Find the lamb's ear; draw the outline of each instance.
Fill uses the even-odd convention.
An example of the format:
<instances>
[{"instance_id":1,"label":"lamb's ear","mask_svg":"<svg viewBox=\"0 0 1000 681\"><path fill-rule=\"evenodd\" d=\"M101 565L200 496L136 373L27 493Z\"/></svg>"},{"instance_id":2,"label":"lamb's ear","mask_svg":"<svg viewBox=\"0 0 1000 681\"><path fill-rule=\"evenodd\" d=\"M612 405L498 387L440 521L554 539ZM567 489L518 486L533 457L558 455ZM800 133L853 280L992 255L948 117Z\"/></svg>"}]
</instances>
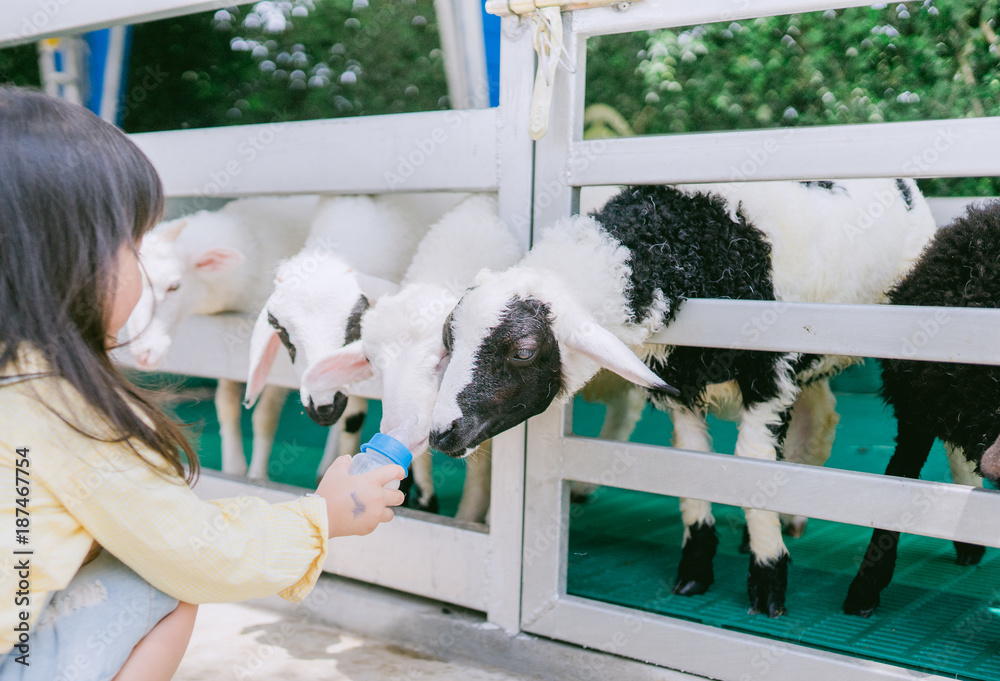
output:
<instances>
[{"instance_id":1,"label":"lamb's ear","mask_svg":"<svg viewBox=\"0 0 1000 681\"><path fill-rule=\"evenodd\" d=\"M365 355L363 341L357 340L343 347L313 364L303 375L302 384L311 394L325 394L345 387L372 377L373 370Z\"/></svg>"},{"instance_id":2,"label":"lamb's ear","mask_svg":"<svg viewBox=\"0 0 1000 681\"><path fill-rule=\"evenodd\" d=\"M254 404L263 390L275 359L281 342L276 330L270 324L268 318L268 306L265 304L260 313L253 328L250 340L250 364L244 406L248 408Z\"/></svg>"},{"instance_id":3,"label":"lamb's ear","mask_svg":"<svg viewBox=\"0 0 1000 681\"><path fill-rule=\"evenodd\" d=\"M174 223L167 227L162 232L162 238L166 241L175 241L183 230L189 223L189 219L177 219Z\"/></svg>"},{"instance_id":4,"label":"lamb's ear","mask_svg":"<svg viewBox=\"0 0 1000 681\"><path fill-rule=\"evenodd\" d=\"M205 273L218 273L231 270L243 264L246 260L245 254L237 250L223 247L217 247L208 250L192 258L191 265L195 270Z\"/></svg>"},{"instance_id":5,"label":"lamb's ear","mask_svg":"<svg viewBox=\"0 0 1000 681\"><path fill-rule=\"evenodd\" d=\"M568 346L582 353L596 362L602 367L611 371L631 382L641 386L666 392L673 395L679 395L680 391L666 383L645 365L630 348L609 331L581 314L579 323L564 325L573 331L562 341Z\"/></svg>"}]
</instances>

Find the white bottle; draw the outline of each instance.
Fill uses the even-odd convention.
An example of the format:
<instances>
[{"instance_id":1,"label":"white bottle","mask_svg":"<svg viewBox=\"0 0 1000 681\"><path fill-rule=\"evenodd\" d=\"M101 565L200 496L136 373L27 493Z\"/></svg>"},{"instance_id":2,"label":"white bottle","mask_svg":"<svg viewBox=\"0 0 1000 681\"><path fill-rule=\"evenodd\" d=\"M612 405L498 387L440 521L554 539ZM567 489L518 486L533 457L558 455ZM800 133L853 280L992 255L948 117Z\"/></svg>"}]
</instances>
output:
<instances>
[{"instance_id":1,"label":"white bottle","mask_svg":"<svg viewBox=\"0 0 1000 681\"><path fill-rule=\"evenodd\" d=\"M359 475L379 468L385 465L393 464L400 465L408 473L409 467L412 460L412 454L404 443L409 441L411 433L418 420L416 415L411 415L399 426L387 434L377 433L366 443L361 446L361 452L353 456L349 471L349 475ZM384 486L389 489L398 489L400 480L393 480Z\"/></svg>"}]
</instances>

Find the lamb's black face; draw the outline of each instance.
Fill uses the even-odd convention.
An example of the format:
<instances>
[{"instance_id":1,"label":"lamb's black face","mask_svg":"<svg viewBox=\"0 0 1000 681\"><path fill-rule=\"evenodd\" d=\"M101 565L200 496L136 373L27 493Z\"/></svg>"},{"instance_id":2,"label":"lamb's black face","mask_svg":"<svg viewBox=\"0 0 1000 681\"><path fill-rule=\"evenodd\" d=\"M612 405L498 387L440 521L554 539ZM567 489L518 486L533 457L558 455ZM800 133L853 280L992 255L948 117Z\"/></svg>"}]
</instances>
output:
<instances>
[{"instance_id":1,"label":"lamb's black face","mask_svg":"<svg viewBox=\"0 0 1000 681\"><path fill-rule=\"evenodd\" d=\"M552 322L548 305L535 298L514 298L508 305L498 324L491 328L472 353L471 372L455 399L457 416L448 425L431 430L430 441L433 447L454 456L462 455L465 451L545 410L562 388L562 379L559 346L552 329ZM449 317L444 330L446 347L455 355L468 340L461 337L461 331L454 328L453 318ZM449 371L463 369L449 366Z\"/></svg>"}]
</instances>

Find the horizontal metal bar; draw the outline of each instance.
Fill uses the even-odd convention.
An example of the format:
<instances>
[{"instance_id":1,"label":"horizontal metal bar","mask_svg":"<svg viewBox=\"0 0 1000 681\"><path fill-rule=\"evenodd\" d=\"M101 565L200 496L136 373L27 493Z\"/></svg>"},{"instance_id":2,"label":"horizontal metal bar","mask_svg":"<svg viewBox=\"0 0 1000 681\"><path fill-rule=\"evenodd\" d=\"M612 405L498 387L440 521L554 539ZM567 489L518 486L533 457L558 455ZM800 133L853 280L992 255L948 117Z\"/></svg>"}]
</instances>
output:
<instances>
[{"instance_id":1,"label":"horizontal metal bar","mask_svg":"<svg viewBox=\"0 0 1000 681\"><path fill-rule=\"evenodd\" d=\"M53 36L82 33L121 24L133 24L204 11L223 9L228 6L248 4L250 0L145 0L139 2L133 0L4 0L4 7L0 17L0 48L34 41Z\"/></svg>"},{"instance_id":2,"label":"horizontal metal bar","mask_svg":"<svg viewBox=\"0 0 1000 681\"><path fill-rule=\"evenodd\" d=\"M563 440L562 478L651 493L706 500L710 502L763 509L862 526L1000 547L1000 494L968 486L884 476L784 462L773 462L668 448L571 436Z\"/></svg>"},{"instance_id":3,"label":"horizontal metal bar","mask_svg":"<svg viewBox=\"0 0 1000 681\"><path fill-rule=\"evenodd\" d=\"M765 677L769 681L788 681L849 679L853 681L911 681L916 678L943 681L946 677L922 673L789 643L665 617L632 609L564 595L554 602L533 621L524 622L524 631L686 672L725 681ZM599 678L599 674L579 678ZM657 594L650 594L650 605Z\"/></svg>"},{"instance_id":4,"label":"horizontal metal bar","mask_svg":"<svg viewBox=\"0 0 1000 681\"><path fill-rule=\"evenodd\" d=\"M468 529L449 519L435 518L431 521L409 517L406 509L401 509L390 523L382 525L366 537L343 537L332 540L324 571L482 611L486 611L486 579L490 542L489 535L483 531ZM261 497L272 503L290 500L307 491L283 486L260 486L205 470L194 489L200 498L207 499L251 495ZM417 514L429 518L429 514Z\"/></svg>"},{"instance_id":5,"label":"horizontal metal bar","mask_svg":"<svg viewBox=\"0 0 1000 681\"><path fill-rule=\"evenodd\" d=\"M426 112L136 134L131 138L154 161L169 196L236 196L257 194L312 193L379 193L391 191L496 191L498 184L496 109Z\"/></svg>"},{"instance_id":6,"label":"horizontal metal bar","mask_svg":"<svg viewBox=\"0 0 1000 681\"><path fill-rule=\"evenodd\" d=\"M1000 365L1000 348L994 340L1000 333L1000 309L872 305L845 305L704 299L691 299L683 303L675 321L647 341L661 344L825 354Z\"/></svg>"},{"instance_id":7,"label":"horizontal metal bar","mask_svg":"<svg viewBox=\"0 0 1000 681\"><path fill-rule=\"evenodd\" d=\"M580 36L591 36L667 28L745 19L860 6L871 6L871 0L757 0L742 2L731 0L700 0L696 2L677 2L673 0L642 0L642 2L630 3L625 11L613 7L579 10L573 13L573 30Z\"/></svg>"},{"instance_id":8,"label":"horizontal metal bar","mask_svg":"<svg viewBox=\"0 0 1000 681\"><path fill-rule=\"evenodd\" d=\"M571 143L566 171L570 185L645 184L783 180L811 180L847 178L985 176L1000 175L1000 158L981 151L1000 144L1000 118L986 118L786 128L746 131L647 136L619 139L580 141Z\"/></svg>"},{"instance_id":9,"label":"horizontal metal bar","mask_svg":"<svg viewBox=\"0 0 1000 681\"><path fill-rule=\"evenodd\" d=\"M170 349L164 361L157 371L209 378L221 378L245 383L249 374L249 340L254 321L254 317L239 314L195 315L182 322L174 332ZM298 391L300 384L287 353L282 349L276 358L267 383ZM353 385L350 393L358 396L373 399L381 399L381 388L370 380ZM113 352L113 358L118 364L139 370L126 346Z\"/></svg>"}]
</instances>

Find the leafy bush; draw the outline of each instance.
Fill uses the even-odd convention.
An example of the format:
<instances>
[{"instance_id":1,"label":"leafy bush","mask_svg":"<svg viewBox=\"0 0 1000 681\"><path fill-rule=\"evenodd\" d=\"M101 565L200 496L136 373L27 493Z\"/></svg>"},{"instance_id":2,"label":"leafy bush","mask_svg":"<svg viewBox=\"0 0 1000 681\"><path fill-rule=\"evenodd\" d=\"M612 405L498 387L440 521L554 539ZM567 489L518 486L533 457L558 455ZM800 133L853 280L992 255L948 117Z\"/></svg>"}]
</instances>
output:
<instances>
[{"instance_id":1,"label":"leafy bush","mask_svg":"<svg viewBox=\"0 0 1000 681\"><path fill-rule=\"evenodd\" d=\"M1000 77L998 73L997 1L956 0L939 6L931 1L764 18L592 39L588 46L588 104L605 103L617 108L638 134L670 133L971 117L1000 114ZM933 194L1000 194L1000 184L990 177L921 181L923 190Z\"/></svg>"}]
</instances>

